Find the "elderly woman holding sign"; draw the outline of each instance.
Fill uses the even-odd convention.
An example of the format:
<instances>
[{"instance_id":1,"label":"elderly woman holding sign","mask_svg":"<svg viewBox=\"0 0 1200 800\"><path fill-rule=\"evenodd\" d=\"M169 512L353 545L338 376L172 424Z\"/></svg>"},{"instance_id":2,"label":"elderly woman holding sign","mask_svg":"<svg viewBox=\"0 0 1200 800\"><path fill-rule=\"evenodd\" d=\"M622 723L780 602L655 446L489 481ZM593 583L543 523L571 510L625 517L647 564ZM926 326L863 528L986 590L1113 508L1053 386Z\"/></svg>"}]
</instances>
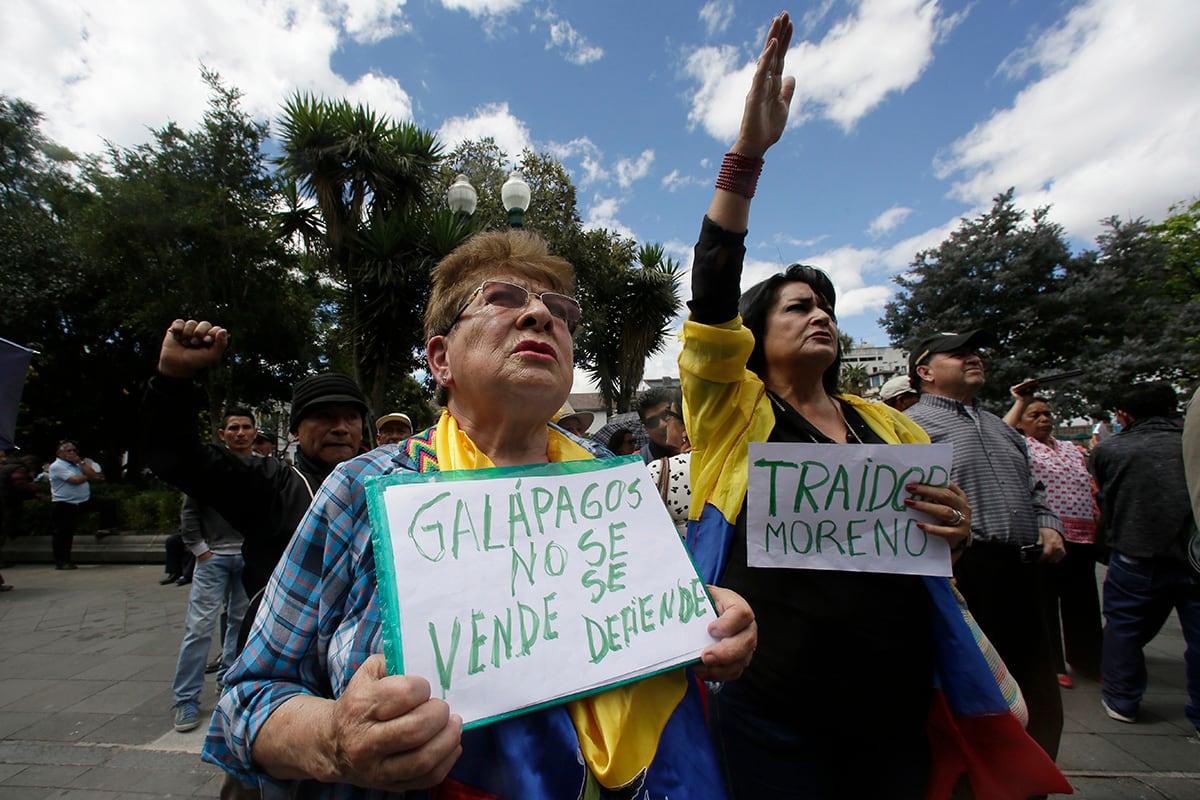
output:
<instances>
[{"instance_id":1,"label":"elderly woman holding sign","mask_svg":"<svg viewBox=\"0 0 1200 800\"><path fill-rule=\"evenodd\" d=\"M689 540L705 578L740 592L755 609L760 628L758 654L741 679L715 693L716 734L733 795L740 798L945 797L967 762L977 797L1018 797L1066 784L1012 715L973 639L947 580L902 574L750 567L747 554L748 443L753 442L864 444L929 443L923 430L888 406L836 393L840 357L833 284L822 270L798 264L750 288L738 299L750 204L766 151L783 133L796 81L781 74L793 24L785 13L773 20L746 99L739 137L724 160L695 251L690 319L686 322L680 368L687 427L692 443L692 504ZM970 507L960 487L909 484L904 504L928 514L923 531L946 539L954 552L969 544ZM948 733L965 694L966 709L1002 719L995 742L1004 742L1004 766L1019 779L1005 784L1003 772L986 773L963 750L961 732ZM1034 758L1033 780L1026 782L1025 755Z\"/></svg>"},{"instance_id":2,"label":"elderly woman holding sign","mask_svg":"<svg viewBox=\"0 0 1200 800\"><path fill-rule=\"evenodd\" d=\"M581 318L570 264L547 253L544 242L526 231L481 233L439 263L425 319L428 367L446 407L435 426L408 439L400 449L380 449L343 464L323 485L272 579L243 657L233 666L206 745L205 758L265 790L302 796L382 797L412 789L437 786L437 797L555 798L628 796L663 798L715 797L719 774L706 735L698 684L679 670L463 732L461 719L443 700L431 698L430 676L387 675L382 651L380 601L363 481L374 475L473 469L589 459L608 452L549 423L568 395L573 373L572 335ZM756 642L756 627L747 604L730 591L712 590L719 615L707 629L717 641L704 650L698 677L714 680L735 678L749 661Z\"/></svg>"}]
</instances>

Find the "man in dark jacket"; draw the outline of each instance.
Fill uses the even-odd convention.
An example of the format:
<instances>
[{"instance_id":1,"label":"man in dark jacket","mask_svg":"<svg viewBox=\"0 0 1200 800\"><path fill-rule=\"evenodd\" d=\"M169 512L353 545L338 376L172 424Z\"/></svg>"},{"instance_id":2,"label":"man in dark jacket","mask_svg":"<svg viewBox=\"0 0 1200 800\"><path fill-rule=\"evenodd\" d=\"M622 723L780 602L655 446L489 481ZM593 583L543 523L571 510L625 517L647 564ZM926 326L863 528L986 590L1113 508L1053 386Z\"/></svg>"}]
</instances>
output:
<instances>
[{"instance_id":1,"label":"man in dark jacket","mask_svg":"<svg viewBox=\"0 0 1200 800\"><path fill-rule=\"evenodd\" d=\"M320 485L337 464L358 455L368 408L365 396L351 377L331 372L302 379L294 386L289 429L299 443L293 467L278 459L244 457L227 450L208 447L201 443L195 422L202 401L192 379L201 369L217 364L227 345L227 331L206 322L175 320L168 330L161 348L157 374L149 382L143 405L143 432L147 463L157 476L213 508L243 536L243 583L249 598L264 587Z\"/></svg>"},{"instance_id":2,"label":"man in dark jacket","mask_svg":"<svg viewBox=\"0 0 1200 800\"><path fill-rule=\"evenodd\" d=\"M1200 577L1189 569L1184 548L1194 523L1184 472L1181 423L1174 417L1177 407L1176 391L1166 382L1137 384L1126 390L1116 406L1123 432L1098 444L1089 461L1099 489L1098 499L1111 557L1103 591L1104 634L1102 658L1102 702L1109 718L1133 724L1148 681L1143 647L1157 635L1173 607L1178 613L1187 647L1185 657L1189 701L1184 713L1200 732Z\"/></svg>"}]
</instances>

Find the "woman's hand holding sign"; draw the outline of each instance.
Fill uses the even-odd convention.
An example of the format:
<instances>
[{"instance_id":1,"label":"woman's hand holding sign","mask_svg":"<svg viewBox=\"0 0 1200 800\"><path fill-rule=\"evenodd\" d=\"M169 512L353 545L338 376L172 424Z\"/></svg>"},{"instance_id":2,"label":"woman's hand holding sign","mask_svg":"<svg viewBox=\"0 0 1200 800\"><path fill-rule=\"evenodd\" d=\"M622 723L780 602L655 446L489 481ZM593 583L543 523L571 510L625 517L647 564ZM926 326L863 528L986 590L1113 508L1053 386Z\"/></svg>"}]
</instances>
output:
<instances>
[{"instance_id":1,"label":"woman's hand holding sign","mask_svg":"<svg viewBox=\"0 0 1200 800\"><path fill-rule=\"evenodd\" d=\"M923 531L946 538L951 548L952 559L956 560L970 544L971 532L971 509L966 493L955 483L951 482L947 485L939 487L925 484L909 484L904 488L914 495L903 502L912 509L925 513L940 521L940 524L923 522L917 523Z\"/></svg>"},{"instance_id":2,"label":"woman's hand holding sign","mask_svg":"<svg viewBox=\"0 0 1200 800\"><path fill-rule=\"evenodd\" d=\"M280 706L266 721L254 745L254 761L278 779L317 776L322 782L347 784L393 792L432 787L443 780L461 754L462 721L443 700L431 698L429 683L421 677L387 676L384 656L377 654L367 659L354 674L341 696L334 700L299 694Z\"/></svg>"},{"instance_id":3,"label":"woman's hand holding sign","mask_svg":"<svg viewBox=\"0 0 1200 800\"><path fill-rule=\"evenodd\" d=\"M705 681L730 681L739 678L752 659L758 641L758 631L753 612L746 601L734 591L709 585L708 589L718 612L718 618L708 626L708 633L719 641L706 648L701 655L703 663L695 668L696 675Z\"/></svg>"}]
</instances>

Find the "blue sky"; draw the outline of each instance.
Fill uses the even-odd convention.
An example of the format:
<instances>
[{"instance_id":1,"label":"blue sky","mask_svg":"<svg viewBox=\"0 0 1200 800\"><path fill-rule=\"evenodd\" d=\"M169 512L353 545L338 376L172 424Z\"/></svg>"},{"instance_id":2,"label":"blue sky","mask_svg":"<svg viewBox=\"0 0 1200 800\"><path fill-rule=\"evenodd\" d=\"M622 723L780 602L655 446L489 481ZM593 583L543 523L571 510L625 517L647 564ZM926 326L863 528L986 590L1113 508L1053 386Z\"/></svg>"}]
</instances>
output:
<instances>
[{"instance_id":1,"label":"blue sky","mask_svg":"<svg viewBox=\"0 0 1200 800\"><path fill-rule=\"evenodd\" d=\"M782 5L734 0L549 3L530 0L269 0L237 3L226 0L7 0L0 35L0 92L30 100L43 111L48 135L80 152L98 152L104 140L132 146L169 120L193 126L204 112L206 92L197 70L202 61L244 92L248 111L273 120L285 98L296 89L349 98L436 131L448 148L463 139L492 134L511 155L526 147L555 154L573 175L585 224L621 231L641 242L660 242L685 265L721 158L734 136L748 79L766 24ZM985 211L994 195L1014 185L1022 208L1052 204L1051 219L1063 225L1078 248L1089 245L1106 216L1163 218L1171 204L1200 194L1200 4L1192 0L988 0L830 0L790 6L798 27L785 70L799 81L789 129L769 155L752 213L746 279L757 279L797 259L827 268L838 286L841 326L857 339L887 343L877 323L897 275L921 248L935 246L964 217ZM647 366L649 377L674 371L675 344Z\"/></svg>"}]
</instances>

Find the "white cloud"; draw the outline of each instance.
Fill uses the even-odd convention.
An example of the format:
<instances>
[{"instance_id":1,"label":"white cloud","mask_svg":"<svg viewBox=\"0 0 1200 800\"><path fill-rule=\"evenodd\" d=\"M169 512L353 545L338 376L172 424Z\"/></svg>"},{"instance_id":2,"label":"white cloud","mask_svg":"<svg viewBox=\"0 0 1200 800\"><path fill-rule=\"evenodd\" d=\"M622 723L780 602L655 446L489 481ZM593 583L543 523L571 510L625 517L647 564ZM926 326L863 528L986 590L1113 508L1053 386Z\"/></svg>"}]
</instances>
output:
<instances>
[{"instance_id":1,"label":"white cloud","mask_svg":"<svg viewBox=\"0 0 1200 800\"><path fill-rule=\"evenodd\" d=\"M1200 50L1194 43L1200 24L1200 5L1190 0L1172 0L1134 5L1116 0L1091 0L1073 8L1058 26L1046 32L1028 48L1013 54L1000 69L1011 78L1033 73L1039 76L1019 93L1010 107L999 111L953 144L939 161L939 177L955 176L952 195L972 203L988 206L993 195L1015 185L1017 205L1027 209L1052 203L1051 218L1078 238L1091 240L1100 230L1099 219L1113 214L1160 219L1173 202L1190 198L1200 184L1200 153L1195 144L1200 122Z\"/></svg>"},{"instance_id":2,"label":"white cloud","mask_svg":"<svg viewBox=\"0 0 1200 800\"><path fill-rule=\"evenodd\" d=\"M616 198L602 196L597 194L583 216L583 226L585 230L605 229L633 239L637 238L633 231L616 217L622 204L620 200Z\"/></svg>"},{"instance_id":3,"label":"white cloud","mask_svg":"<svg viewBox=\"0 0 1200 800\"><path fill-rule=\"evenodd\" d=\"M589 43L584 36L577 31L571 23L558 17L553 10L538 11L537 17L548 24L550 37L544 48L548 50L557 48L562 51L567 61L581 66L600 60L604 55L604 50Z\"/></svg>"},{"instance_id":4,"label":"white cloud","mask_svg":"<svg viewBox=\"0 0 1200 800\"><path fill-rule=\"evenodd\" d=\"M621 159L616 163L615 168L617 183L623 188L629 188L633 182L645 177L648 173L655 157L654 151L647 149L642 152L637 159Z\"/></svg>"},{"instance_id":5,"label":"white cloud","mask_svg":"<svg viewBox=\"0 0 1200 800\"><path fill-rule=\"evenodd\" d=\"M734 7L731 0L711 0L702 6L699 12L699 17L710 37L725 31L734 16Z\"/></svg>"},{"instance_id":6,"label":"white cloud","mask_svg":"<svg viewBox=\"0 0 1200 800\"><path fill-rule=\"evenodd\" d=\"M634 181L644 178L648 173L655 159L654 150L645 150L636 158L621 158L611 167L605 166L604 153L589 137L580 137L565 143L553 142L546 147L549 153L565 165L570 161L578 161L578 170L572 170L572 176L578 187L582 188L598 183L610 183L615 181L621 188L629 188Z\"/></svg>"},{"instance_id":7,"label":"white cloud","mask_svg":"<svg viewBox=\"0 0 1200 800\"><path fill-rule=\"evenodd\" d=\"M552 142L547 147L548 152L565 165L567 161L573 159L579 161L579 171L575 171L572 176L580 188L585 187L598 181L607 181L610 175L602 162L603 154L591 139L585 136L577 138L565 143Z\"/></svg>"},{"instance_id":8,"label":"white cloud","mask_svg":"<svg viewBox=\"0 0 1200 800\"><path fill-rule=\"evenodd\" d=\"M679 319L666 338L663 349L646 360L643 372L644 379L667 377L679 377L678 358L683 346L678 337L682 331L682 319Z\"/></svg>"},{"instance_id":9,"label":"white cloud","mask_svg":"<svg viewBox=\"0 0 1200 800\"><path fill-rule=\"evenodd\" d=\"M896 206L886 210L874 219L869 226L867 232L872 238L876 238L892 230L905 221L911 214L913 209L902 206Z\"/></svg>"},{"instance_id":10,"label":"white cloud","mask_svg":"<svg viewBox=\"0 0 1200 800\"><path fill-rule=\"evenodd\" d=\"M400 86L395 78L368 72L346 88L344 94L347 100L355 104L362 103L378 113L387 115L393 121L411 121L413 117L411 97Z\"/></svg>"},{"instance_id":11,"label":"white cloud","mask_svg":"<svg viewBox=\"0 0 1200 800\"><path fill-rule=\"evenodd\" d=\"M498 145L514 162L525 148L534 149L527 125L511 113L507 103L494 103L477 108L470 116L452 117L444 122L437 132L438 139L443 143L447 153L463 141L488 137L492 137Z\"/></svg>"},{"instance_id":12,"label":"white cloud","mask_svg":"<svg viewBox=\"0 0 1200 800\"><path fill-rule=\"evenodd\" d=\"M835 5L836 0L823 0L820 3L806 10L799 20L795 23L803 38L807 38L829 14Z\"/></svg>"},{"instance_id":13,"label":"white cloud","mask_svg":"<svg viewBox=\"0 0 1200 800\"><path fill-rule=\"evenodd\" d=\"M98 152L104 139L127 147L147 140L147 127L158 127L172 120L187 128L197 124L205 111L208 92L198 73L201 62L221 74L225 82L242 90L246 110L258 118L274 118L285 98L298 89L337 98L349 94L381 100L381 110L400 118L411 116L411 101L394 80L368 75L351 82L331 71L330 58L346 34L364 35L371 24L397 25L401 2L358 2L327 6L291 0L266 0L257 3L181 2L141 3L135 12L121 0L92 0L84 5L67 0L11 0L6 4L4 25L0 27L0 92L29 100L45 114L45 134L78 152Z\"/></svg>"},{"instance_id":14,"label":"white cloud","mask_svg":"<svg viewBox=\"0 0 1200 800\"><path fill-rule=\"evenodd\" d=\"M660 184L665 190L673 193L690 186L705 185L709 183L709 179L692 176L682 175L679 169L675 169L663 177Z\"/></svg>"},{"instance_id":15,"label":"white cloud","mask_svg":"<svg viewBox=\"0 0 1200 800\"><path fill-rule=\"evenodd\" d=\"M502 15L517 9L523 5L524 0L440 0L442 7L452 10L460 10L468 12L472 17L482 17Z\"/></svg>"},{"instance_id":16,"label":"white cloud","mask_svg":"<svg viewBox=\"0 0 1200 800\"><path fill-rule=\"evenodd\" d=\"M560 142L552 142L547 145L548 152L560 160L572 157L578 157L582 155L594 155L599 153L599 147L588 137L584 136L576 138L564 143Z\"/></svg>"},{"instance_id":17,"label":"white cloud","mask_svg":"<svg viewBox=\"0 0 1200 800\"><path fill-rule=\"evenodd\" d=\"M790 119L794 123L818 114L848 130L892 93L901 92L914 83L932 60L934 44L946 35L960 17L945 18L935 0L863 0L851 15L834 25L819 43L804 41L794 44L788 52L785 74L796 76L797 86ZM724 142L732 139L737 132L745 94L754 70L754 59L744 63L738 50L730 46L698 48L686 61L685 72L699 83L689 114L689 123L702 126L710 135Z\"/></svg>"},{"instance_id":18,"label":"white cloud","mask_svg":"<svg viewBox=\"0 0 1200 800\"><path fill-rule=\"evenodd\" d=\"M341 9L342 23L345 32L358 43L377 43L403 31L408 30L410 26L402 19L401 10L407 0L342 0L336 4Z\"/></svg>"},{"instance_id":19,"label":"white cloud","mask_svg":"<svg viewBox=\"0 0 1200 800\"><path fill-rule=\"evenodd\" d=\"M724 142L731 141L739 128L745 94L753 71L753 64L738 66L740 54L735 46L707 46L696 50L686 59L685 72L699 84L693 96L688 118L690 128L699 125L713 137Z\"/></svg>"},{"instance_id":20,"label":"white cloud","mask_svg":"<svg viewBox=\"0 0 1200 800\"><path fill-rule=\"evenodd\" d=\"M776 246L782 245L791 248L803 248L807 249L813 247L828 237L828 234L819 234L810 238L798 238L788 235L780 233L771 238L771 243Z\"/></svg>"}]
</instances>

